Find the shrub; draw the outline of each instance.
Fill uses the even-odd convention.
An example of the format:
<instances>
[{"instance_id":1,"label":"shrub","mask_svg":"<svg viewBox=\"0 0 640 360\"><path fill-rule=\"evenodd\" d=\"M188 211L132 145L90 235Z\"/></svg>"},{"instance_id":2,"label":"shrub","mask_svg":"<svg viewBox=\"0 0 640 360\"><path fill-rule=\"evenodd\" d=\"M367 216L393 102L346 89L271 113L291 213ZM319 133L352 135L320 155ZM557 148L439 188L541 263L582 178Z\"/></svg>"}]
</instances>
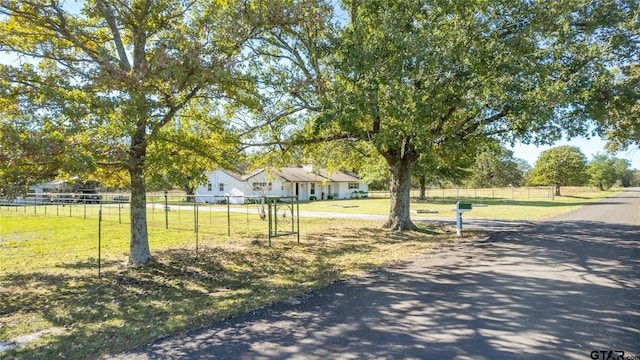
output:
<instances>
[{"instance_id":1,"label":"shrub","mask_svg":"<svg viewBox=\"0 0 640 360\"><path fill-rule=\"evenodd\" d=\"M310 201L316 201L317 199L317 197L315 196L310 196Z\"/></svg>"},{"instance_id":2,"label":"shrub","mask_svg":"<svg viewBox=\"0 0 640 360\"><path fill-rule=\"evenodd\" d=\"M356 190L358 191L353 191L350 196L353 199L359 199L366 198L368 197L368 193L364 191L360 190Z\"/></svg>"}]
</instances>

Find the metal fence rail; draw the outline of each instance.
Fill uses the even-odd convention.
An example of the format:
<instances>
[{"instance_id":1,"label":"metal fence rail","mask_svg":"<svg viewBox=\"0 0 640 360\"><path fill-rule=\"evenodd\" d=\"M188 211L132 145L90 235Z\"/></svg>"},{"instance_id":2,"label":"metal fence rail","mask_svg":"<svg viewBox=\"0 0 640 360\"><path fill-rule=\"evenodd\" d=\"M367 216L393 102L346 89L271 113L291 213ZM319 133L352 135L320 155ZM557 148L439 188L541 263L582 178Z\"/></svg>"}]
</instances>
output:
<instances>
[{"instance_id":1,"label":"metal fence rail","mask_svg":"<svg viewBox=\"0 0 640 360\"><path fill-rule=\"evenodd\" d=\"M130 203L103 196L98 203L62 203L38 201L0 204L0 253L3 259L0 263L0 272L10 272L11 268L3 269L1 265L27 263L36 257L55 270L56 266L65 266L83 267L98 274L106 264L121 264L127 261L129 248L130 226ZM200 247L210 244L218 244L231 238L244 239L248 242L262 239L270 244L272 235L298 235L299 224L297 214L291 220L295 219L295 227L290 228L286 234L281 231L272 233L268 217L264 217L268 204L249 197L233 204L228 197L203 198L164 194L147 196L147 224L150 246L153 251L187 250L196 258ZM42 226L46 221L47 227Z\"/></svg>"},{"instance_id":2,"label":"metal fence rail","mask_svg":"<svg viewBox=\"0 0 640 360\"><path fill-rule=\"evenodd\" d=\"M555 197L555 189L551 187L510 187L506 188L429 188L425 189L425 197L430 198L453 198L458 199L462 198L471 199L528 199L553 200ZM576 196L582 193L595 191L595 188L589 187L561 187L561 196ZM369 198L390 198L390 191L370 191L368 193ZM412 198L418 198L420 195L420 189L412 189L410 194Z\"/></svg>"}]
</instances>

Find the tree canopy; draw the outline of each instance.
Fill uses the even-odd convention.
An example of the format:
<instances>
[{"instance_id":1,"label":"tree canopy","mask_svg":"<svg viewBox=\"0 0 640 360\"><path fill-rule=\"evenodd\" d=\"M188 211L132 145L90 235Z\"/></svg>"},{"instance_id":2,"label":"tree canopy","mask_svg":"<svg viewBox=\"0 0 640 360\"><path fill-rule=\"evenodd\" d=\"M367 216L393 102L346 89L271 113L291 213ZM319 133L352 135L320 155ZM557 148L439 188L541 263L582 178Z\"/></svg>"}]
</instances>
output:
<instances>
[{"instance_id":1,"label":"tree canopy","mask_svg":"<svg viewBox=\"0 0 640 360\"><path fill-rule=\"evenodd\" d=\"M294 146L339 141L335 148L344 147L367 155L373 167L382 157L389 172L391 202L387 227L394 230L416 229L409 216L411 175L459 174L486 145L504 141L552 143L566 131L571 135L588 132L591 119L596 121L600 130L623 143L637 139L638 0L595 1L591 0L543 1L440 0L426 1L394 0L341 0L347 19L336 19L332 2L324 0L260 0L200 1L137 0L127 3L110 0L87 0L73 7L56 0L46 2L0 1L0 50L24 56L18 65L0 65L0 138L6 150L39 142L51 144L45 154L39 146L24 146L18 156L0 149L0 176L26 182L61 171L95 173L98 168L127 172L131 188L131 263L142 264L151 260L147 237L144 193L148 182L193 183L202 169L218 163L238 146L269 146L271 158L262 161L285 162L301 153ZM191 168L186 159L197 159Z\"/></svg>"},{"instance_id":2,"label":"tree canopy","mask_svg":"<svg viewBox=\"0 0 640 360\"><path fill-rule=\"evenodd\" d=\"M0 9L0 51L23 56L18 65L0 65L0 92L2 100L2 140L12 144L21 139L50 139L53 145L42 155L37 147L24 149L39 158L37 172L67 165L76 171L91 172L98 167L110 167L128 172L131 191L131 222L130 263L142 265L151 261L146 223L145 183L152 171L185 163L179 151L195 152L214 163L221 155L215 151L219 146L203 146L226 138L223 134L229 130L225 122L211 120L225 114L217 111L233 101L249 103L255 91L254 79L246 71L246 44L263 30L301 21L306 8L297 1L197 1L136 0L131 2L92 0L75 3L54 0L45 2L19 1L1 1ZM25 155L20 158L3 153L2 174L21 174L15 168L23 166ZM183 131L195 121L206 130L195 136L182 136L178 139L168 127ZM197 100L206 103L199 119L189 116L187 108ZM15 128L11 123L26 124Z\"/></svg>"},{"instance_id":3,"label":"tree canopy","mask_svg":"<svg viewBox=\"0 0 640 360\"><path fill-rule=\"evenodd\" d=\"M618 46L602 47L602 42L613 41L619 35L610 30L626 24L636 11L631 2L613 2L602 8L589 1L554 2L488 1L345 1L341 2L349 14L349 21L336 35L329 62L333 79L327 86L325 107L312 123L314 134L329 138L342 136L357 141L369 142L386 161L390 172L391 207L387 227L398 230L415 228L410 219L409 206L410 176L419 158L448 160L475 155L482 145L500 139L520 139L525 142L550 143L562 136L563 128L583 133L591 112L575 110L588 107L587 101L596 91L596 84L615 78L610 67L618 65L613 55ZM438 161L431 165L435 170Z\"/></svg>"}]
</instances>

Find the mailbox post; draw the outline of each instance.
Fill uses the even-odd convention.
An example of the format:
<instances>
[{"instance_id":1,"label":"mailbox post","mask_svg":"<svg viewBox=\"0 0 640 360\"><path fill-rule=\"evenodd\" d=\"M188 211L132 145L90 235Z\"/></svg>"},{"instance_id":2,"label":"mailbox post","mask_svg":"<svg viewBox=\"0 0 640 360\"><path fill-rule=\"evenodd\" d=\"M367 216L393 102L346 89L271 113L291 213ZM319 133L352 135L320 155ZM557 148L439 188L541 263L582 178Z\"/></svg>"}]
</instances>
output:
<instances>
[{"instance_id":1,"label":"mailbox post","mask_svg":"<svg viewBox=\"0 0 640 360\"><path fill-rule=\"evenodd\" d=\"M461 203L459 200L456 204L456 208L451 211L456 211L456 227L457 237L461 237L462 235L462 214L466 212L471 211L472 207L472 203Z\"/></svg>"}]
</instances>

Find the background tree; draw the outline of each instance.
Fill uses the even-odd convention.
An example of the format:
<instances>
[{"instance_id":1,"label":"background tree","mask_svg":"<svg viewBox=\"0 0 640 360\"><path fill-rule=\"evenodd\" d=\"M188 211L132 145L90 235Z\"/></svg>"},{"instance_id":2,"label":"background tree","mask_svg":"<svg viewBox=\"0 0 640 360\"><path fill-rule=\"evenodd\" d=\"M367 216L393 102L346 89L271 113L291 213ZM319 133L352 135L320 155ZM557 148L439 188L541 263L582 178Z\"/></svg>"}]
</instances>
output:
<instances>
[{"instance_id":1,"label":"background tree","mask_svg":"<svg viewBox=\"0 0 640 360\"><path fill-rule=\"evenodd\" d=\"M587 161L585 156L578 147L572 146L560 146L542 152L531 172L530 185L547 185L555 187L555 195L560 197L560 186L577 186L585 184L589 178L586 173Z\"/></svg>"},{"instance_id":2,"label":"background tree","mask_svg":"<svg viewBox=\"0 0 640 360\"><path fill-rule=\"evenodd\" d=\"M634 187L640 186L640 170L636 170L633 175L633 178L631 182L631 186L636 186Z\"/></svg>"},{"instance_id":3,"label":"background tree","mask_svg":"<svg viewBox=\"0 0 640 360\"><path fill-rule=\"evenodd\" d=\"M160 144L166 139L165 129L195 98L208 99L210 108L216 108L235 98L251 98L248 89L254 89L252 79L243 72L244 45L261 30L301 19L291 1L254 2L241 0L223 1L197 1L136 0L129 2L106 0L91 0L78 3L53 0L44 2L20 1L0 1L0 50L25 57L30 60L17 66L3 65L0 69L0 87L4 102L19 104L9 112L3 111L3 124L18 120L28 122L30 131L36 130L43 134L46 123L63 134L66 147L58 152L65 158L77 157L84 170L102 166L126 170L129 174L131 190L131 219L130 263L136 265L149 263L152 259L149 248L146 216L145 183L150 171L151 149L164 150L168 147ZM225 132L222 127L210 132Z\"/></svg>"},{"instance_id":4,"label":"background tree","mask_svg":"<svg viewBox=\"0 0 640 360\"><path fill-rule=\"evenodd\" d=\"M467 186L481 188L492 187L520 186L524 184L525 173L523 168L527 162L514 157L513 151L507 149L501 146L491 147L479 154L470 170L470 177L467 182Z\"/></svg>"},{"instance_id":5,"label":"background tree","mask_svg":"<svg viewBox=\"0 0 640 360\"><path fill-rule=\"evenodd\" d=\"M611 188L615 183L618 178L618 174L616 170L616 160L604 154L599 154L594 156L587 166L587 174L589 177L589 185L596 186L602 191Z\"/></svg>"},{"instance_id":6,"label":"background tree","mask_svg":"<svg viewBox=\"0 0 640 360\"><path fill-rule=\"evenodd\" d=\"M469 153L457 152L448 156L429 156L430 153L421 154L413 168L413 179L415 179L419 188L419 200L426 200L426 189L428 185L441 184L446 183L450 184L461 185L470 174L468 169L474 158L474 153Z\"/></svg>"},{"instance_id":7,"label":"background tree","mask_svg":"<svg viewBox=\"0 0 640 360\"><path fill-rule=\"evenodd\" d=\"M523 186L527 184L530 178L530 174L532 169L532 167L526 160L518 158L514 158L518 166L519 170L523 177L521 183L519 184Z\"/></svg>"},{"instance_id":8,"label":"background tree","mask_svg":"<svg viewBox=\"0 0 640 360\"><path fill-rule=\"evenodd\" d=\"M632 186L633 179L634 177L633 172L630 168L630 162L625 159L614 159L615 161L616 176L619 183L621 187L626 187Z\"/></svg>"}]
</instances>

